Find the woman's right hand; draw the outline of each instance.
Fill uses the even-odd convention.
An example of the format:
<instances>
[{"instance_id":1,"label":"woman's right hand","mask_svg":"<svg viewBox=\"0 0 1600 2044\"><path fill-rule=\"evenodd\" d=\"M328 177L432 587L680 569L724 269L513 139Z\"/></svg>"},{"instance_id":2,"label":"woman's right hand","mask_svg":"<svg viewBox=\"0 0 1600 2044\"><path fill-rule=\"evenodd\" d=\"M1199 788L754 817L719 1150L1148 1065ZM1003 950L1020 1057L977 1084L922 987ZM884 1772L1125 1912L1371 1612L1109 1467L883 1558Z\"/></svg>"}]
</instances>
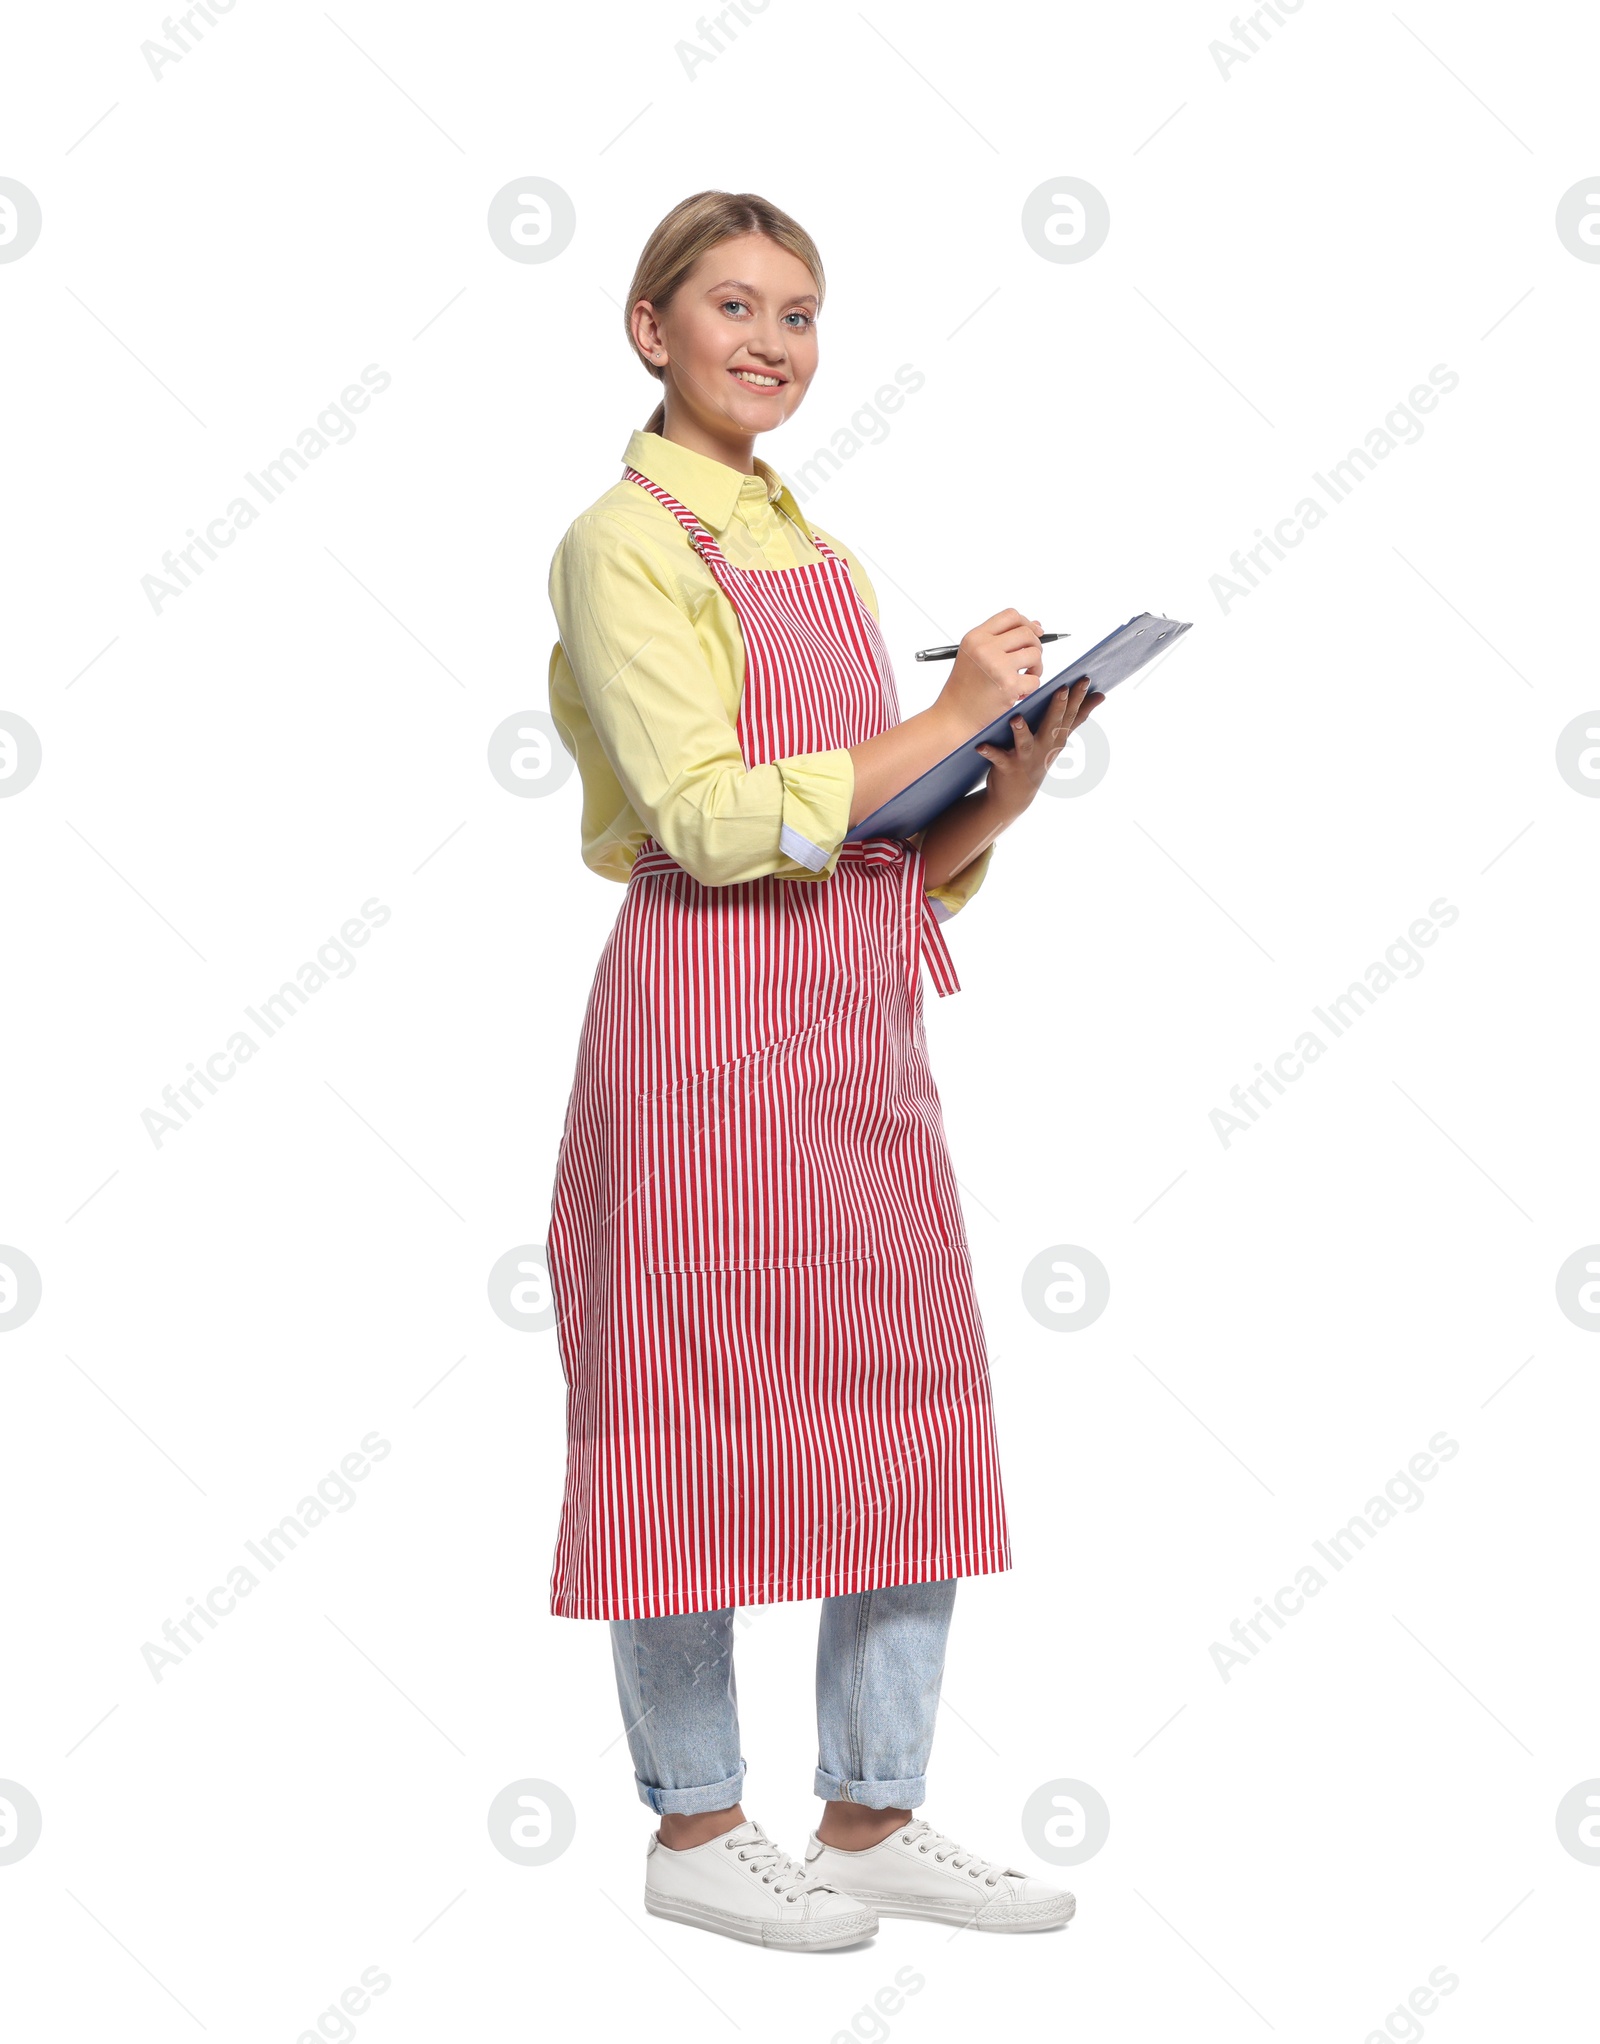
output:
<instances>
[{"instance_id":1,"label":"woman's right hand","mask_svg":"<svg viewBox=\"0 0 1600 2044\"><path fill-rule=\"evenodd\" d=\"M890 729L850 747L854 777L849 816L851 826L862 820L1034 690L1043 676L1039 619L1027 620L1018 609L1006 609L969 631L962 639L950 673L933 704Z\"/></svg>"},{"instance_id":2,"label":"woman's right hand","mask_svg":"<svg viewBox=\"0 0 1600 2044\"><path fill-rule=\"evenodd\" d=\"M965 634L938 700L938 708L960 742L1005 713L1018 699L1032 692L1042 678L1042 651L1039 620L1026 618L1012 607L998 613Z\"/></svg>"}]
</instances>

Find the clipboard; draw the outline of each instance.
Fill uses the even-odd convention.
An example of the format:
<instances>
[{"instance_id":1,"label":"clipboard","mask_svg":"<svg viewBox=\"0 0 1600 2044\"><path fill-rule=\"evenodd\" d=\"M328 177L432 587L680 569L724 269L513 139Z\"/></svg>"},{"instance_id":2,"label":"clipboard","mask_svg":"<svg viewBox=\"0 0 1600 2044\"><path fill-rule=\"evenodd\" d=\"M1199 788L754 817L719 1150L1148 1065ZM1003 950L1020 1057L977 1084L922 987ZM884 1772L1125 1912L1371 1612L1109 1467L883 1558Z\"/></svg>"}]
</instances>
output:
<instances>
[{"instance_id":1,"label":"clipboard","mask_svg":"<svg viewBox=\"0 0 1600 2044\"><path fill-rule=\"evenodd\" d=\"M971 792L986 776L990 765L975 748L984 744L1003 749L1012 744L1011 719L1021 714L1036 732L1056 691L1088 675L1092 691L1108 692L1171 646L1192 625L1149 612L1137 614L1013 706L847 832L846 841L880 837L907 839L922 831L955 802Z\"/></svg>"}]
</instances>

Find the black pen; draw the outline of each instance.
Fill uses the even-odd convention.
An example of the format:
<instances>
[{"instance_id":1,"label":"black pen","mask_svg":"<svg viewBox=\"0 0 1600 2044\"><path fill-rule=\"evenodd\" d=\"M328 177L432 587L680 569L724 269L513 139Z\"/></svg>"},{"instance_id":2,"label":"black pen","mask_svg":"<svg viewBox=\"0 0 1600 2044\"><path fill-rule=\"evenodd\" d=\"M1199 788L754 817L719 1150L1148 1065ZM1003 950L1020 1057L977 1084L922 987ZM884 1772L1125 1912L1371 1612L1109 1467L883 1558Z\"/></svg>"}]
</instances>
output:
<instances>
[{"instance_id":1,"label":"black pen","mask_svg":"<svg viewBox=\"0 0 1600 2044\"><path fill-rule=\"evenodd\" d=\"M958 644L919 650L914 656L917 661L928 661L954 658L960 650ZM1044 632L1039 635L1041 643L1050 642L1071 635L1066 633Z\"/></svg>"}]
</instances>

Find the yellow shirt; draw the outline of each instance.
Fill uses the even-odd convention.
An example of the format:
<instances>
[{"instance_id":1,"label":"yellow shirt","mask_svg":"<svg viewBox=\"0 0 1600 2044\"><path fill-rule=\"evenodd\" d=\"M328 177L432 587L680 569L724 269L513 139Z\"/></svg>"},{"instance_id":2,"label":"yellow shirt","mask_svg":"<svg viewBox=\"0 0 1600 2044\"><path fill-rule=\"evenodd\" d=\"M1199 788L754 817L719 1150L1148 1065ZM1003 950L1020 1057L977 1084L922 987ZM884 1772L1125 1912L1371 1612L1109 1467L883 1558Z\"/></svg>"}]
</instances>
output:
<instances>
[{"instance_id":1,"label":"yellow shirt","mask_svg":"<svg viewBox=\"0 0 1600 2044\"><path fill-rule=\"evenodd\" d=\"M649 493L623 478L573 521L551 560L549 592L560 635L549 662L549 698L556 729L579 766L583 786L582 857L594 871L624 882L647 835L704 885L728 885L768 875L797 880L827 878L849 827L854 765L845 749L802 754L749 769L735 734L744 680L744 644L736 614L674 516ZM653 433L634 431L623 459L693 511L738 568L787 568L820 560L797 502L777 471L758 459L750 477ZM955 912L980 886L991 854L987 851L944 886L929 890L944 915ZM840 541L822 531L876 618L877 598L861 565Z\"/></svg>"}]
</instances>

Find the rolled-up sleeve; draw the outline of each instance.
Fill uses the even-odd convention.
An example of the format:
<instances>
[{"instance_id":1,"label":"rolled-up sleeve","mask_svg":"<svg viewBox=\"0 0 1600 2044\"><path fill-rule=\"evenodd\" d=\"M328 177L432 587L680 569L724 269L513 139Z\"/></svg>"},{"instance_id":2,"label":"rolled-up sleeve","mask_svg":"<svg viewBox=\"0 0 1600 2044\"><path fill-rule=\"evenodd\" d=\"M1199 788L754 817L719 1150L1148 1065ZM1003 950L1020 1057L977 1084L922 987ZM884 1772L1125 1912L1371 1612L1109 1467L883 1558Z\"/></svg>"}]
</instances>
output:
<instances>
[{"instance_id":1,"label":"rolled-up sleeve","mask_svg":"<svg viewBox=\"0 0 1600 2044\"><path fill-rule=\"evenodd\" d=\"M734 721L720 697L690 615L673 589L669 572L625 522L590 511L573 523L551 562L549 592L565 654L594 733L631 808L658 843L696 879L707 885L727 885L769 875L788 878L823 877L831 872L847 830L854 785L853 761L846 749L801 754L750 769L744 762Z\"/></svg>"},{"instance_id":2,"label":"rolled-up sleeve","mask_svg":"<svg viewBox=\"0 0 1600 2044\"><path fill-rule=\"evenodd\" d=\"M986 875L994 849L992 844L942 886L925 890L935 905L935 913L941 921L958 912L980 888Z\"/></svg>"}]
</instances>

